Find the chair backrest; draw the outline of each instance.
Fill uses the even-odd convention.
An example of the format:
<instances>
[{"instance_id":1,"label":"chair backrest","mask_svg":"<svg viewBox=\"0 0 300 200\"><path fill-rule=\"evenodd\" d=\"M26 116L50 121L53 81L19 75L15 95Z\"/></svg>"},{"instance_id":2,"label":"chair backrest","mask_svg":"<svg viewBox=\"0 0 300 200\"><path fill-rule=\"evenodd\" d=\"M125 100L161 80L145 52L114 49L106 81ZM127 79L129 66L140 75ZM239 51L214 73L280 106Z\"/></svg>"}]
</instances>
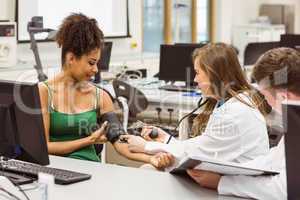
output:
<instances>
[{"instance_id":1,"label":"chair backrest","mask_svg":"<svg viewBox=\"0 0 300 200\"><path fill-rule=\"evenodd\" d=\"M282 47L288 47L293 48L299 50L300 50L300 34L283 34L282 36L281 34L280 45Z\"/></svg>"},{"instance_id":2,"label":"chair backrest","mask_svg":"<svg viewBox=\"0 0 300 200\"><path fill-rule=\"evenodd\" d=\"M251 65L255 64L255 63L261 55L268 51L268 50L279 47L280 45L280 43L278 42L259 42L255 43L250 43L246 46L244 54L244 66L247 65Z\"/></svg>"},{"instance_id":3,"label":"chair backrest","mask_svg":"<svg viewBox=\"0 0 300 200\"><path fill-rule=\"evenodd\" d=\"M134 117L139 113L143 111L147 108L148 104L148 101L146 97L141 91L125 82L115 79L113 82L113 86L115 93L116 97L123 97L127 99L127 103L129 108L129 115L130 117Z\"/></svg>"}]
</instances>

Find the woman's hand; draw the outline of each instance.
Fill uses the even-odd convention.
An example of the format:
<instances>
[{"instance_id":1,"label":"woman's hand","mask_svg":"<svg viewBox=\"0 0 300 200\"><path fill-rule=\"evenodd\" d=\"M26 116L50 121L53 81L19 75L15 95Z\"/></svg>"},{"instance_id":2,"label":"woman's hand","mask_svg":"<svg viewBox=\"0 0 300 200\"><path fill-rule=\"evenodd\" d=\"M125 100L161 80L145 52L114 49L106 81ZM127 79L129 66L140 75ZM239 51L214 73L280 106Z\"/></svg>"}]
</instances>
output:
<instances>
[{"instance_id":1,"label":"woman's hand","mask_svg":"<svg viewBox=\"0 0 300 200\"><path fill-rule=\"evenodd\" d=\"M221 175L216 173L200 170L187 170L188 175L196 182L202 187L205 187L211 189L217 190L219 182L220 182L221 176Z\"/></svg>"},{"instance_id":2,"label":"woman's hand","mask_svg":"<svg viewBox=\"0 0 300 200\"><path fill-rule=\"evenodd\" d=\"M120 139L123 140L127 141L128 145L129 152L130 151L134 153L144 153L145 151L146 140L145 140L141 137L140 136L128 135L122 135L121 134Z\"/></svg>"},{"instance_id":3,"label":"woman's hand","mask_svg":"<svg viewBox=\"0 0 300 200\"><path fill-rule=\"evenodd\" d=\"M162 143L164 143L167 138L171 136L160 128L152 126L144 126L141 132L141 135L145 140L150 141L154 141ZM158 132L158 137L157 137L153 139L149 136L153 129L156 129Z\"/></svg>"},{"instance_id":4,"label":"woman's hand","mask_svg":"<svg viewBox=\"0 0 300 200\"><path fill-rule=\"evenodd\" d=\"M106 120L99 129L95 131L89 136L93 144L102 144L107 142L106 133L106 128L108 123Z\"/></svg>"},{"instance_id":5,"label":"woman's hand","mask_svg":"<svg viewBox=\"0 0 300 200\"><path fill-rule=\"evenodd\" d=\"M174 163L174 158L171 154L162 152L159 153L155 155L150 158L150 164L151 164L155 167L159 169L163 169L170 166Z\"/></svg>"}]
</instances>

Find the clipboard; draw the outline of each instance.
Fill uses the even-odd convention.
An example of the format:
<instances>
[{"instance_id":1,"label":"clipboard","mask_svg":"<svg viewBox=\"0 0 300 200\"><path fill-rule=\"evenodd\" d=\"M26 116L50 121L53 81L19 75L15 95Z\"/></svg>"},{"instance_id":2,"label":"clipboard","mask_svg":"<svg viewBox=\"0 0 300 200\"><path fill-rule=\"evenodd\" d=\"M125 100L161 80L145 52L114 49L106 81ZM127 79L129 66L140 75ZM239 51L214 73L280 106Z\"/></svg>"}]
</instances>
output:
<instances>
[{"instance_id":1,"label":"clipboard","mask_svg":"<svg viewBox=\"0 0 300 200\"><path fill-rule=\"evenodd\" d=\"M171 169L167 170L171 173L174 174L185 174L187 169L196 169L214 172L217 173L224 175L247 175L251 176L266 175L275 175L279 174L279 172L267 169L257 168L251 167L244 164L226 161L217 160L217 159L198 157L200 156L188 156L181 160L179 164Z\"/></svg>"}]
</instances>

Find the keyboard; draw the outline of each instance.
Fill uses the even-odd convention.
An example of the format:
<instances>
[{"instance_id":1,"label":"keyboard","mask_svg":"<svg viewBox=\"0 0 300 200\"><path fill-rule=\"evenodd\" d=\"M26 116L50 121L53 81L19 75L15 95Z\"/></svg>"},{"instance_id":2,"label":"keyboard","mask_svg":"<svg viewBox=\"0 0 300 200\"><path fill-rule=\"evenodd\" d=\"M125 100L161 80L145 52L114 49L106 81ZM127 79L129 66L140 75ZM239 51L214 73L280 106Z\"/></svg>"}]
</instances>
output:
<instances>
[{"instance_id":1,"label":"keyboard","mask_svg":"<svg viewBox=\"0 0 300 200\"><path fill-rule=\"evenodd\" d=\"M172 91L187 92L197 92L197 88L195 87L190 86L190 87L183 86L169 85L162 85L164 86L160 86L159 89L163 90Z\"/></svg>"},{"instance_id":2,"label":"keyboard","mask_svg":"<svg viewBox=\"0 0 300 200\"><path fill-rule=\"evenodd\" d=\"M27 184L31 183L35 181L35 178L28 177L23 175L21 175L11 172L5 171L1 171L0 169L0 177L3 176L7 178L15 185L20 185Z\"/></svg>"},{"instance_id":3,"label":"keyboard","mask_svg":"<svg viewBox=\"0 0 300 200\"><path fill-rule=\"evenodd\" d=\"M57 184L66 185L66 184L70 184L90 179L91 175L72 171L54 168L42 166L42 165L35 164L22 161L14 160L7 160L9 161L5 161L1 162L2 166L0 167L0 171L6 171L14 173L21 175L25 175L31 177L37 178L38 177L38 173L46 173L54 176L56 185Z\"/></svg>"}]
</instances>

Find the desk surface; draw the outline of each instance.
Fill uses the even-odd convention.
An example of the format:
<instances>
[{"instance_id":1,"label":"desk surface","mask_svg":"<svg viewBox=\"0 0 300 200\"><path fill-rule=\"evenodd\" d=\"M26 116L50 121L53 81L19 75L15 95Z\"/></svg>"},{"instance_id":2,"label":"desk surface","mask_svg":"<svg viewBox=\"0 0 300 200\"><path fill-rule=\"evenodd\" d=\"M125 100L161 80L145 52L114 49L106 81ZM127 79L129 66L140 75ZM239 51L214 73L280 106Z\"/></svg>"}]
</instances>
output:
<instances>
[{"instance_id":1,"label":"desk surface","mask_svg":"<svg viewBox=\"0 0 300 200\"><path fill-rule=\"evenodd\" d=\"M218 196L216 192L202 188L190 180L182 177L175 176L165 172L160 172L143 169L125 167L116 165L102 164L92 162L54 156L50 156L51 167L62 168L91 174L92 178L90 180L65 186L59 185L55 185L50 195L53 194L54 199L70 199L74 200L89 199L107 199L111 200L118 199L133 200L137 199L150 200L164 200L168 199L177 200L175 199L181 200L186 199L190 200L197 199L213 200L218 199L226 200L241 199L232 197ZM34 199L36 191L30 191L26 193Z\"/></svg>"}]
</instances>

